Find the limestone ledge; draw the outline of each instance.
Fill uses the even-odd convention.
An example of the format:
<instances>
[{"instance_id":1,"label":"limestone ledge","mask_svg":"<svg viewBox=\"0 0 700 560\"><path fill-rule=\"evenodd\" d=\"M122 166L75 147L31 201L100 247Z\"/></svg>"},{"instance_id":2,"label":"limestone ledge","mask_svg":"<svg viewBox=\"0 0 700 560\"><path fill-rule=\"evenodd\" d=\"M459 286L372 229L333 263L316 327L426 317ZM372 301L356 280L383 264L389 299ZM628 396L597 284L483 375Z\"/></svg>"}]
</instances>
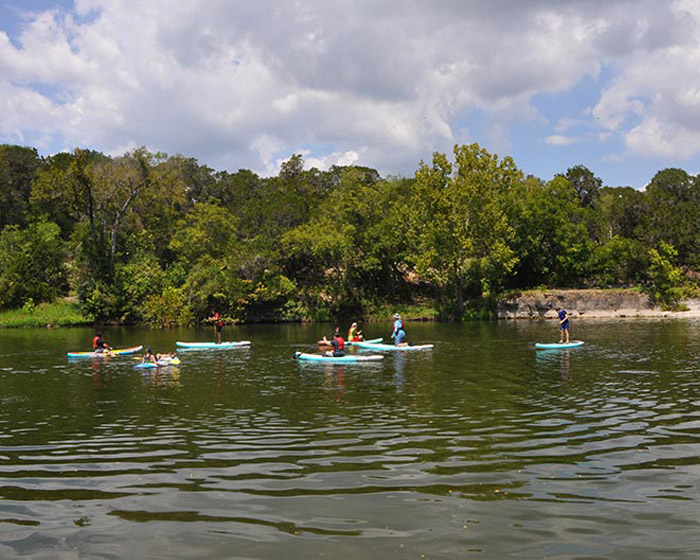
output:
<instances>
[{"instance_id":1,"label":"limestone ledge","mask_svg":"<svg viewBox=\"0 0 700 560\"><path fill-rule=\"evenodd\" d=\"M652 305L647 295L635 290L621 289L619 290L551 290L516 294L500 301L497 307L497 318L502 319L554 319L557 315L555 310L557 305L564 307L572 318L615 318L638 317L685 317L700 318L700 298L682 302L688 307L688 311L666 311Z\"/></svg>"}]
</instances>

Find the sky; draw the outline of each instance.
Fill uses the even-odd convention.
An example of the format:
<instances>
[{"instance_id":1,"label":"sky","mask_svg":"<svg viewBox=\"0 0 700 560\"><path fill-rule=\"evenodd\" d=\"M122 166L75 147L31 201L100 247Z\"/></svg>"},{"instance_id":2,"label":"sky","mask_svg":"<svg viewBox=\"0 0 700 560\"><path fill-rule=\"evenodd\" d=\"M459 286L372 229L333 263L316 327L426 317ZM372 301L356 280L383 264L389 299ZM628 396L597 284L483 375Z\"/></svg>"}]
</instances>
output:
<instances>
[{"instance_id":1,"label":"sky","mask_svg":"<svg viewBox=\"0 0 700 560\"><path fill-rule=\"evenodd\" d=\"M700 172L700 0L27 0L0 0L0 143L34 146L42 156L84 147L117 156L142 145L153 152L190 156L217 170L249 169L265 176L277 175L281 162L301 153L307 168L357 164L372 167L385 176L413 177L421 161L429 163L434 152L451 154L453 146L475 142L500 157L511 156L522 172L547 180L575 165L584 164L609 186L644 187L658 170L677 166L693 174Z\"/></svg>"}]
</instances>

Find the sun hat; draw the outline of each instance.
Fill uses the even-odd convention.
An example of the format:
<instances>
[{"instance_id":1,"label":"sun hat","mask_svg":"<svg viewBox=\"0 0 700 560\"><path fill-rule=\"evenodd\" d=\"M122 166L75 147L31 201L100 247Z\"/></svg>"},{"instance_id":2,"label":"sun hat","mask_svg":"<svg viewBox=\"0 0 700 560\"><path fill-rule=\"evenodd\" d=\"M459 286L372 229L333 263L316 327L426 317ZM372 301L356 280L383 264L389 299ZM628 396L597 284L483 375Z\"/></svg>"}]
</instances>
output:
<instances>
[{"instance_id":1,"label":"sun hat","mask_svg":"<svg viewBox=\"0 0 700 560\"><path fill-rule=\"evenodd\" d=\"M398 319L402 318L401 317L399 313L395 313L393 316L393 318Z\"/></svg>"}]
</instances>

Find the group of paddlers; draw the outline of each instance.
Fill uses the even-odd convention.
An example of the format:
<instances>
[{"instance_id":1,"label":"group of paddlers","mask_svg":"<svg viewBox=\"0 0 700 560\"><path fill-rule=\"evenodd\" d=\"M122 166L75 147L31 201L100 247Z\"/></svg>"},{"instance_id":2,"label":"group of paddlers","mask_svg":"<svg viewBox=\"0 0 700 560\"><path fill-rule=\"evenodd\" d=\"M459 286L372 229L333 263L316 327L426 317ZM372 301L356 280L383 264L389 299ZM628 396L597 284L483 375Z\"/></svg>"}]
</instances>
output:
<instances>
[{"instance_id":1,"label":"group of paddlers","mask_svg":"<svg viewBox=\"0 0 700 560\"><path fill-rule=\"evenodd\" d=\"M323 354L331 357L341 357L345 355L345 346L346 340L341 336L340 327L336 326L331 337L324 336L318 343L320 349L327 349ZM403 346L407 345L406 339L405 324L398 312L393 315L393 329L391 337L394 341L394 346ZM360 342L364 340L363 334L358 328L358 323L353 321L348 330L347 342Z\"/></svg>"}]
</instances>

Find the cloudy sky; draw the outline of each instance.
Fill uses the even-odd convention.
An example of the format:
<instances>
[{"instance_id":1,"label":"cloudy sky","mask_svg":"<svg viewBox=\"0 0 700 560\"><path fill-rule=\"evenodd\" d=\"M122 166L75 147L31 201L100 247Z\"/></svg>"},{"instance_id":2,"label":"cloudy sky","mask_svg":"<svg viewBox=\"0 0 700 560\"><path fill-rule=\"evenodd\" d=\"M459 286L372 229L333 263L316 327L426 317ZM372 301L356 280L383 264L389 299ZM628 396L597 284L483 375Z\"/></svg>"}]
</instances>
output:
<instances>
[{"instance_id":1,"label":"cloudy sky","mask_svg":"<svg viewBox=\"0 0 700 560\"><path fill-rule=\"evenodd\" d=\"M548 179L576 164L585 164L608 185L643 187L658 169L679 166L693 174L700 172L700 0L18 0L0 0L0 142L35 146L43 155L83 146L117 156L136 146L193 157L218 170L250 169L265 175L276 175L280 162L300 152L309 167L354 163L374 167L384 175L412 176L421 160L429 161L434 151L451 152L453 145L474 142L501 156L510 155L525 173Z\"/></svg>"}]
</instances>

